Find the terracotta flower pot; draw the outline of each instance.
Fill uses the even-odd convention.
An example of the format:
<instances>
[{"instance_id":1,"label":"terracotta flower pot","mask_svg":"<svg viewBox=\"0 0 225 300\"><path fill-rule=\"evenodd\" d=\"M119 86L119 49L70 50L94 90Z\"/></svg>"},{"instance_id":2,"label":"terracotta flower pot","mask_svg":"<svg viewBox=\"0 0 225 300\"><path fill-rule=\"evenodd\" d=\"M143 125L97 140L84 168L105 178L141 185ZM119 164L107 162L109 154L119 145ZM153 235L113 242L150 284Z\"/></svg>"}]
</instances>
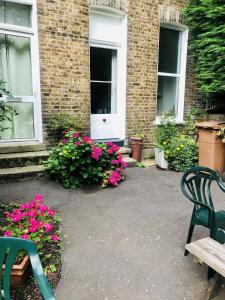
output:
<instances>
[{"instance_id":1,"label":"terracotta flower pot","mask_svg":"<svg viewBox=\"0 0 225 300\"><path fill-rule=\"evenodd\" d=\"M131 157L137 161L137 162L141 162L142 148L142 140L143 142L142 138L135 137L131 137L130 139L131 151Z\"/></svg>"},{"instance_id":2,"label":"terracotta flower pot","mask_svg":"<svg viewBox=\"0 0 225 300\"><path fill-rule=\"evenodd\" d=\"M11 272L10 283L10 287L13 289L22 287L24 285L29 274L30 265L29 256L26 255L23 259L20 264L14 264ZM5 268L5 267L3 264L2 271L3 273Z\"/></svg>"}]
</instances>

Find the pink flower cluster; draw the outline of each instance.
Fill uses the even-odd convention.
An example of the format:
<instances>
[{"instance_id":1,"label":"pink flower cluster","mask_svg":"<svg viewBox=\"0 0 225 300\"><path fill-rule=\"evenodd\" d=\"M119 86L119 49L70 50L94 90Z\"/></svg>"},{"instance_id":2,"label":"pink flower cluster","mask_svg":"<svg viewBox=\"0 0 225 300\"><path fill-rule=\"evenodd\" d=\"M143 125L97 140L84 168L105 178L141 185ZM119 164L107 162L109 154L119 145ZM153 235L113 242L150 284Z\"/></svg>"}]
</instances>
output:
<instances>
[{"instance_id":1,"label":"pink flower cluster","mask_svg":"<svg viewBox=\"0 0 225 300\"><path fill-rule=\"evenodd\" d=\"M55 237L58 235L54 234L54 227L52 223L54 223L54 217L56 213L55 211L51 209L47 206L43 204L43 199L41 194L37 194L33 201L24 203L20 205L18 209L13 209L12 212L7 212L6 217L9 223L7 227L4 232L4 236L11 236L20 237L24 239L32 239L32 233L37 233L39 238L43 238L45 234L51 234L51 239L54 241L59 240Z\"/></svg>"},{"instance_id":2,"label":"pink flower cluster","mask_svg":"<svg viewBox=\"0 0 225 300\"><path fill-rule=\"evenodd\" d=\"M111 155L118 151L120 148L120 147L115 144L111 142L109 142L108 141L107 146L109 149L108 150L108 154L112 154Z\"/></svg>"},{"instance_id":3,"label":"pink flower cluster","mask_svg":"<svg viewBox=\"0 0 225 300\"><path fill-rule=\"evenodd\" d=\"M96 160L99 160L99 157L103 154L103 150L101 148L94 146L92 148L92 152L91 157Z\"/></svg>"}]
</instances>

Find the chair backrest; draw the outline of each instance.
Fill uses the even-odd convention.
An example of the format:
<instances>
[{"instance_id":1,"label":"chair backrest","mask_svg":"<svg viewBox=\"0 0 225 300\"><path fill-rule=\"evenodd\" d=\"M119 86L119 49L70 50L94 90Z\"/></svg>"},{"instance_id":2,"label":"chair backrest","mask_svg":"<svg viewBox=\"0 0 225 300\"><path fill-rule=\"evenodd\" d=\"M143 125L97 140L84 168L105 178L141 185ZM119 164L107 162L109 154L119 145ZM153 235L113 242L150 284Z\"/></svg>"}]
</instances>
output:
<instances>
[{"instance_id":1,"label":"chair backrest","mask_svg":"<svg viewBox=\"0 0 225 300\"><path fill-rule=\"evenodd\" d=\"M210 210L210 211L214 211L214 208L211 193L211 184L214 180L215 181L219 184L220 180L220 178L217 173L213 170L206 167L200 166L195 166L197 167L193 167L187 171L183 175L180 183L181 189L184 195L195 204L197 208L204 207Z\"/></svg>"},{"instance_id":2,"label":"chair backrest","mask_svg":"<svg viewBox=\"0 0 225 300\"><path fill-rule=\"evenodd\" d=\"M40 260L35 244L29 240L25 240L17 238L9 237L0 237L0 300L10 300L10 276L12 269L16 256L20 250L25 250L29 256L34 275L39 287L40 291L42 295L45 300L54 300L56 299L49 284L47 279L44 274L41 264ZM1 271L4 263L5 267L4 273ZM1 290L3 290L3 294L2 296Z\"/></svg>"}]
</instances>

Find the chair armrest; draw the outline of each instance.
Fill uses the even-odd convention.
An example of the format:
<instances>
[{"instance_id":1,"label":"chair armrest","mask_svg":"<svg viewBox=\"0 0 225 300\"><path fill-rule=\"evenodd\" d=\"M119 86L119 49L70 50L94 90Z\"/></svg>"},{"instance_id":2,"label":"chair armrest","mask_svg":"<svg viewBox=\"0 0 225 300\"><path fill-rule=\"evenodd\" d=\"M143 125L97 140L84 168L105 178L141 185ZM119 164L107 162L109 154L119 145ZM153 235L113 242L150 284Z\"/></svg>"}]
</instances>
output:
<instances>
[{"instance_id":1,"label":"chair armrest","mask_svg":"<svg viewBox=\"0 0 225 300\"><path fill-rule=\"evenodd\" d=\"M221 177L218 177L218 178L217 182L220 188L224 193L225 191L225 183L223 182Z\"/></svg>"}]
</instances>

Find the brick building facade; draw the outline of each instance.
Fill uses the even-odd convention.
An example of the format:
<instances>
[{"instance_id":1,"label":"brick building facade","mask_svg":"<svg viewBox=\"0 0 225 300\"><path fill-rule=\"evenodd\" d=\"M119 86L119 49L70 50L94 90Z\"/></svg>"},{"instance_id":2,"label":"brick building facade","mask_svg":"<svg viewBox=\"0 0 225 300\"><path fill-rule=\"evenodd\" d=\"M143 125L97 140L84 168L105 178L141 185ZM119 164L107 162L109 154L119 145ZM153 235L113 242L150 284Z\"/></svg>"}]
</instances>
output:
<instances>
[{"instance_id":1,"label":"brick building facade","mask_svg":"<svg viewBox=\"0 0 225 300\"><path fill-rule=\"evenodd\" d=\"M121 118L112 119L112 123L118 123L113 134L96 135L98 139L118 139L126 141L132 134L139 132L145 134L144 147L147 153L153 144L154 124L157 113L157 93L158 75L165 84L165 76L174 77L169 84L169 97L176 91L177 102L184 101L179 99L182 86L175 87L176 82L181 82L181 75L167 74L158 74L160 23L170 32L179 29L187 31L183 25L181 10L186 4L186 0L157 0L153 1L137 0L30 0L34 14L36 9L37 19L32 19L37 28L38 43L39 61L40 70L41 112L38 125L41 132L39 141L43 140L48 146L53 143L52 131L49 125L49 120L53 113L62 112L73 114L82 118L86 132L90 134L91 126L95 126L95 135L98 128L95 118L101 118L107 122L107 117L111 112L114 104L116 113L122 108ZM115 56L117 60L115 83L111 77L108 81L95 80L90 84L91 73L96 73L90 61L92 54L99 64L99 47L103 49L100 51L105 58L104 64ZM189 58L187 58L184 105L185 108L196 103L197 99L197 91L194 76ZM103 109L91 107L91 97L101 97L104 93L99 86L104 86L104 90L113 92L112 85L117 85L115 89L115 104L111 101L109 112L107 107ZM109 21L105 27L105 38L96 39L90 51L90 39L94 39L97 29L103 36L101 24L107 21L107 17ZM115 36L114 42L107 36L107 27ZM124 41L120 43L118 33L121 29L124 33ZM179 123L183 114L183 103L179 109ZM113 73L111 65L102 72ZM125 89L123 105L119 98ZM119 85L122 78L126 79L125 84ZM162 56L166 58L165 47ZM172 43L176 43L175 34ZM92 35L90 26L94 27ZM180 61L186 57L181 55ZM121 75L125 68L126 74ZM120 68L121 60L124 65ZM180 104L175 103L176 109ZM90 118L91 113L95 121ZM169 43L168 49L176 46L170 47ZM124 130L119 129L124 126Z\"/></svg>"}]
</instances>

